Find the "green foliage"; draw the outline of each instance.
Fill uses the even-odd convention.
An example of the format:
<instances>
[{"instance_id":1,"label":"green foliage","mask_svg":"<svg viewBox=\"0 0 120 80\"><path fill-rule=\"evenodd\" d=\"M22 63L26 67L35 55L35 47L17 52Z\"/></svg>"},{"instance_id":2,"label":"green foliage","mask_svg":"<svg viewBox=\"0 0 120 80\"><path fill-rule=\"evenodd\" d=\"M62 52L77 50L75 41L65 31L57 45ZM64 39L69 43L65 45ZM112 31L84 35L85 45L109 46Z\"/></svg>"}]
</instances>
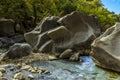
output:
<instances>
[{"instance_id":1,"label":"green foliage","mask_svg":"<svg viewBox=\"0 0 120 80\"><path fill-rule=\"evenodd\" d=\"M27 18L31 16L34 16L35 17L34 24L37 22L39 22L43 17L50 16L62 16L76 10L79 11L80 11L86 14L93 14L97 16L99 20L100 26L103 31L105 30L112 25L117 21L120 21L120 15L117 15L113 12L108 11L105 7L104 9L103 6L100 0L16 0L18 1L14 0L1 0L0 3L0 17L11 18L15 20L15 21L20 23L22 22L26 22Z\"/></svg>"},{"instance_id":2,"label":"green foliage","mask_svg":"<svg viewBox=\"0 0 120 80\"><path fill-rule=\"evenodd\" d=\"M77 8L78 10L88 14L93 14L97 16L99 20L100 26L102 31L105 31L106 29L114 24L116 23L114 22L119 21L117 19L117 15L115 15L115 13L109 11L105 8L103 8L103 6L100 0L87 1L85 0L78 0L77 4L78 2Z\"/></svg>"}]
</instances>

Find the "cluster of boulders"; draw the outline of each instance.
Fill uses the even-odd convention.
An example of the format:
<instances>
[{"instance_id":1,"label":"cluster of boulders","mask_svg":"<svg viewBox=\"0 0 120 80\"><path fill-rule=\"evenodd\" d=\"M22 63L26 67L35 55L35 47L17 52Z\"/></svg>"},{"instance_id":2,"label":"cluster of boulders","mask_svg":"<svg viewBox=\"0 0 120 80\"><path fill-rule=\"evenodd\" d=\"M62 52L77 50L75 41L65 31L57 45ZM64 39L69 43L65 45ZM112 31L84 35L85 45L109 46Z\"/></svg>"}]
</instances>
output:
<instances>
[{"instance_id":1,"label":"cluster of boulders","mask_svg":"<svg viewBox=\"0 0 120 80\"><path fill-rule=\"evenodd\" d=\"M23 35L18 35L13 37L7 38L9 37L4 37L0 38L0 47L9 46L7 45L15 44L11 47L10 47L8 51L3 55L2 59L7 57L8 58L12 58L12 59L16 58L20 58L20 57L29 55L31 52L50 53L55 53L55 55L59 56L59 58L65 59L69 59L73 61L80 61L82 60L78 57L81 55L80 51L84 51L84 53L90 49L92 42L92 47L91 54L92 58L95 62L96 64L104 68L110 69L116 71L120 71L119 66L120 68L120 62L119 64L120 58L119 59L120 53L120 41L120 34L119 36L120 28L120 23L117 23L112 27L106 30L104 34L97 38L96 37L100 35L100 29L98 26L98 18L93 15L86 15L82 13L76 11L62 17L52 16L44 18L36 27L35 29L29 32L24 34L24 38ZM5 24L2 23L7 20L0 20L0 26L7 26L5 27L0 28L0 32L4 32L6 34L10 33L13 34L14 32L13 27L9 31L7 27L9 23ZM14 21L10 20L10 25L8 26L13 26L13 25ZM16 43L19 42L24 41L25 38L26 43ZM1 72L0 74L1 76Z\"/></svg>"},{"instance_id":2,"label":"cluster of boulders","mask_svg":"<svg viewBox=\"0 0 120 80\"><path fill-rule=\"evenodd\" d=\"M17 23L13 20L11 19L0 18L0 48L3 48L8 47L14 44L14 43L18 43L26 41L24 39L24 35L22 35L21 33L17 33L15 32L19 32L23 30L22 28L21 30L21 26L19 24L15 24Z\"/></svg>"},{"instance_id":3,"label":"cluster of boulders","mask_svg":"<svg viewBox=\"0 0 120 80\"><path fill-rule=\"evenodd\" d=\"M45 53L54 53L61 54L60 57L60 58L64 58L64 57L68 59L74 60L79 60L77 56L79 56L78 50L90 49L90 45L93 40L100 34L100 28L98 26L98 21L96 17L92 15L89 15L89 16L79 12L76 12L76 11L64 16L60 18L55 16L52 16L44 18L33 31L29 32L24 34L26 42L30 44L32 47L34 52L35 51ZM70 53L69 50L66 49L70 49ZM67 55L66 53L67 50ZM76 59L75 58L76 56Z\"/></svg>"},{"instance_id":4,"label":"cluster of boulders","mask_svg":"<svg viewBox=\"0 0 120 80\"><path fill-rule=\"evenodd\" d=\"M45 53L53 52L54 53L60 53L67 49L71 49L70 48L75 50L80 49L81 46L85 46L90 45L91 41L100 33L100 29L98 27L97 19L96 17L92 15L88 16L83 14L79 12L73 12L70 14L66 15L61 18L54 16L44 18L40 24L32 31L27 33L25 33L25 38L26 42L30 44L32 46L33 50ZM76 47L78 48L75 48Z\"/></svg>"},{"instance_id":5,"label":"cluster of boulders","mask_svg":"<svg viewBox=\"0 0 120 80\"><path fill-rule=\"evenodd\" d=\"M71 59L69 60L75 61L79 60L79 54L80 56L79 50L90 49L90 45L93 40L100 34L100 29L98 26L98 21L97 17L96 17L92 15L86 15L82 13L76 11L69 14L68 14L60 18L56 16L52 16L44 18L36 27L33 31L29 32L24 34L24 38L22 39L20 35L16 37L12 38L9 39L13 39L8 41L8 42L6 41L8 39L3 40L1 40L5 38L0 39L2 47L4 42L5 43L5 40L7 43L9 42L12 43L10 42L16 43L11 47L10 47L8 51L4 54L2 58L6 58L6 57L11 59L18 58L22 57L23 56L29 55L32 51L36 52L45 53L57 53L57 55L61 55L58 57L66 59ZM26 43L19 43L19 44L17 43L21 41L25 38Z\"/></svg>"}]
</instances>

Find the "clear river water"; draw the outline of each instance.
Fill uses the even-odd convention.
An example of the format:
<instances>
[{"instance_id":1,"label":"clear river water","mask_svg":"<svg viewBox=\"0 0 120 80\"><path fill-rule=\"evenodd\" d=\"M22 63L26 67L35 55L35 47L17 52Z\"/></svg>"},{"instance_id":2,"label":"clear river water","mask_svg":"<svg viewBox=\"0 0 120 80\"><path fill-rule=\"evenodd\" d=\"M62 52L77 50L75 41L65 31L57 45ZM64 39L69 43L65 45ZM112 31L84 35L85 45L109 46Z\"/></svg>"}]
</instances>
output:
<instances>
[{"instance_id":1,"label":"clear river water","mask_svg":"<svg viewBox=\"0 0 120 80\"><path fill-rule=\"evenodd\" d=\"M35 76L35 79L31 79L34 80L120 80L120 73L118 73L106 70L96 66L95 64L89 56L81 56L83 57L79 57L83 59L83 62L73 62L66 60L60 60L46 61L42 61L34 62L28 65L30 65L34 67L43 68L47 70L48 71L50 72L43 74L34 73L31 73L27 71L23 71L21 72L25 75L27 75L31 74ZM0 67L4 67L3 66L6 68L6 75L3 76L8 78L8 80L14 80L12 79L14 75L17 71L17 69L13 70L15 71L10 71L10 66L12 66L15 64L7 64L5 65L0 65ZM7 67L5 66L7 65Z\"/></svg>"}]
</instances>

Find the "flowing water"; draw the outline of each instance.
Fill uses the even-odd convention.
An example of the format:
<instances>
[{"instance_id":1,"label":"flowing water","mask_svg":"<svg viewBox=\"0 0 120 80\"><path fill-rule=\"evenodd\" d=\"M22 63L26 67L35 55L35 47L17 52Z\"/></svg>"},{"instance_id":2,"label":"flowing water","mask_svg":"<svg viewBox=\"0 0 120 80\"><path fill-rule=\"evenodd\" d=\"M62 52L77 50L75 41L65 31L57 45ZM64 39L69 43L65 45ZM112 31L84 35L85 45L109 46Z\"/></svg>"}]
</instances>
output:
<instances>
[{"instance_id":1,"label":"flowing water","mask_svg":"<svg viewBox=\"0 0 120 80\"><path fill-rule=\"evenodd\" d=\"M33 80L120 80L120 76L119 73L108 71L103 69L96 66L95 65L91 58L88 56L82 56L83 62L73 62L65 60L61 60L45 61L34 62L30 64L28 64L34 67L44 68L45 69L49 71L50 72L48 72L44 74L32 73L28 71L23 71L21 72L25 75L27 75L31 74L35 76L35 79L32 79ZM19 71L20 70L15 69L12 71L9 69L14 66L13 64L9 64L7 65L0 65L0 67L5 67L6 69L6 74L2 77L7 77L8 79L9 80L14 80L12 79L15 73ZM31 80L31 79L27 79L27 80Z\"/></svg>"},{"instance_id":2,"label":"flowing water","mask_svg":"<svg viewBox=\"0 0 120 80\"><path fill-rule=\"evenodd\" d=\"M95 65L92 60L89 56L82 56L84 57L80 57L82 58L84 62L80 63L82 62L72 62L64 60L47 61L37 62L31 64L32 66L45 68L46 69L49 71L50 71L50 73L46 75L47 74L43 75L42 76L41 78L40 76L38 80L120 80L120 75L117 73L104 70L96 66Z\"/></svg>"}]
</instances>

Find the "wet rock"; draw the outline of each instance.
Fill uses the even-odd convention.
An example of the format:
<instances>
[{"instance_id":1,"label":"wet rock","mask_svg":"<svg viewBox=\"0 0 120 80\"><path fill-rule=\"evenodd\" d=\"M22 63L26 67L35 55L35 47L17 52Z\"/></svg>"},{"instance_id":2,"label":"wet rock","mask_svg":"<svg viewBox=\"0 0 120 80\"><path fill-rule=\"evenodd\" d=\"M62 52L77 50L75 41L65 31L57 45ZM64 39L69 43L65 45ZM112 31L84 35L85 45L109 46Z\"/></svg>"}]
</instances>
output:
<instances>
[{"instance_id":1,"label":"wet rock","mask_svg":"<svg viewBox=\"0 0 120 80\"><path fill-rule=\"evenodd\" d=\"M30 71L32 73L37 73L41 74L45 72L47 70L40 68L35 67L31 67L27 70Z\"/></svg>"},{"instance_id":2,"label":"wet rock","mask_svg":"<svg viewBox=\"0 0 120 80\"><path fill-rule=\"evenodd\" d=\"M25 76L20 72L18 74L17 72L14 76L14 79L17 80L15 79L21 80L25 80Z\"/></svg>"},{"instance_id":3,"label":"wet rock","mask_svg":"<svg viewBox=\"0 0 120 80\"><path fill-rule=\"evenodd\" d=\"M31 74L30 75L29 73L28 78L32 79L36 78Z\"/></svg>"},{"instance_id":4,"label":"wet rock","mask_svg":"<svg viewBox=\"0 0 120 80\"><path fill-rule=\"evenodd\" d=\"M62 53L60 53L62 54L58 57L64 59L69 59L69 57L73 54L72 50L73 51L72 49L68 49L66 50Z\"/></svg>"},{"instance_id":5,"label":"wet rock","mask_svg":"<svg viewBox=\"0 0 120 80\"><path fill-rule=\"evenodd\" d=\"M4 19L0 19L0 34L1 36L12 35L15 33L14 26L15 28L15 21L11 19L6 19L2 18Z\"/></svg>"},{"instance_id":6,"label":"wet rock","mask_svg":"<svg viewBox=\"0 0 120 80\"><path fill-rule=\"evenodd\" d=\"M3 74L0 70L0 77L4 76L3 75Z\"/></svg>"},{"instance_id":7,"label":"wet rock","mask_svg":"<svg viewBox=\"0 0 120 80\"><path fill-rule=\"evenodd\" d=\"M116 23L115 25L106 30L104 34L101 35L101 36L94 40L94 42L92 44L92 50L91 55L96 64L97 65L102 67L105 68L120 72L120 67L119 69L120 65L120 62L119 64L120 60L120 23Z\"/></svg>"},{"instance_id":8,"label":"wet rock","mask_svg":"<svg viewBox=\"0 0 120 80\"><path fill-rule=\"evenodd\" d=\"M9 80L5 77L1 77L0 80Z\"/></svg>"},{"instance_id":9,"label":"wet rock","mask_svg":"<svg viewBox=\"0 0 120 80\"><path fill-rule=\"evenodd\" d=\"M55 60L59 59L55 56L49 55L48 58L49 56L49 60Z\"/></svg>"},{"instance_id":10,"label":"wet rock","mask_svg":"<svg viewBox=\"0 0 120 80\"><path fill-rule=\"evenodd\" d=\"M24 65L26 66L22 66L21 69L22 70L27 70L31 68L31 66L29 65Z\"/></svg>"},{"instance_id":11,"label":"wet rock","mask_svg":"<svg viewBox=\"0 0 120 80\"><path fill-rule=\"evenodd\" d=\"M15 70L15 66L11 66L13 67L10 67L10 71L14 71Z\"/></svg>"},{"instance_id":12,"label":"wet rock","mask_svg":"<svg viewBox=\"0 0 120 80\"><path fill-rule=\"evenodd\" d=\"M19 70L22 66L19 62L16 66L16 68L19 68Z\"/></svg>"},{"instance_id":13,"label":"wet rock","mask_svg":"<svg viewBox=\"0 0 120 80\"><path fill-rule=\"evenodd\" d=\"M5 68L0 68L0 72L5 73L6 72Z\"/></svg>"},{"instance_id":14,"label":"wet rock","mask_svg":"<svg viewBox=\"0 0 120 80\"><path fill-rule=\"evenodd\" d=\"M79 62L83 61L80 59L80 53L75 53L68 59L71 61L81 61Z\"/></svg>"},{"instance_id":15,"label":"wet rock","mask_svg":"<svg viewBox=\"0 0 120 80\"><path fill-rule=\"evenodd\" d=\"M4 55L3 59L6 58L13 59L18 58L29 55L32 51L32 49L30 45L26 43L15 43L14 45L9 48L9 49Z\"/></svg>"}]
</instances>

